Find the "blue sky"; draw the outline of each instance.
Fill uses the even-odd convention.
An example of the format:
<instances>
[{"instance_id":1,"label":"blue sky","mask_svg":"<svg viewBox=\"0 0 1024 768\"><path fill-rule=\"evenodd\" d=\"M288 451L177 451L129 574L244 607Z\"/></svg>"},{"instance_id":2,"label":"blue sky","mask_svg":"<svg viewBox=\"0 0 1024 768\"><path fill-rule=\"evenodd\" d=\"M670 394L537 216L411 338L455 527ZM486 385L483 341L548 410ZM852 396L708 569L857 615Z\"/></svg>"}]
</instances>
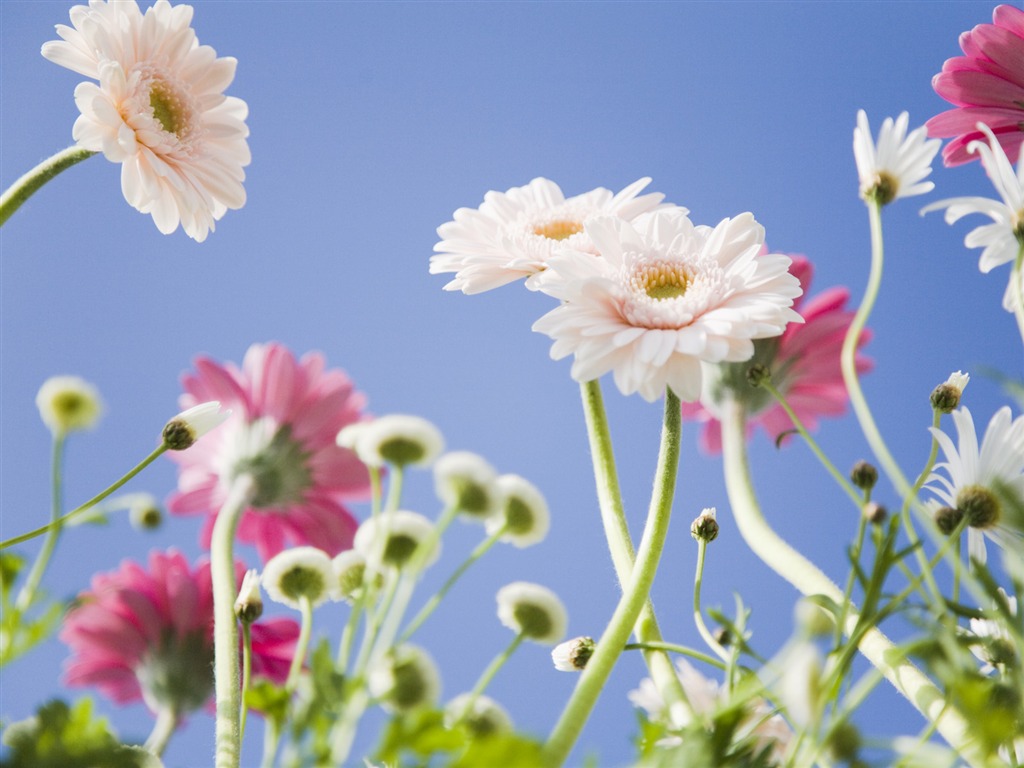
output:
<instances>
[{"instance_id":1,"label":"blue sky","mask_svg":"<svg viewBox=\"0 0 1024 768\"><path fill-rule=\"evenodd\" d=\"M555 588L570 608L570 634L600 634L618 593L597 514L578 392L566 361L551 362L548 339L529 330L551 301L515 285L477 297L444 293L444 278L426 272L436 230L459 206L477 207L484 194L548 176L570 196L600 186L618 190L641 176L704 224L749 210L764 224L771 249L806 254L817 267L811 294L840 283L858 300L867 278L869 237L850 146L856 111L865 108L873 124L908 109L913 127L947 107L929 86L962 31L992 18L988 2L475 3L197 2L194 22L200 42L240 61L230 94L248 101L253 163L247 170L247 205L225 217L203 245L178 232L166 237L122 200L118 168L98 156L70 170L37 194L0 232L1 524L4 539L41 524L48 515L48 436L32 404L39 385L52 374L79 374L99 386L108 410L96 432L74 436L68 447L66 490L69 507L90 496L149 452L164 421L176 412L179 377L198 353L238 362L252 342L278 340L299 353L316 348L351 375L376 413L413 412L436 422L451 448L479 451L501 471L522 474L545 492L553 514L551 536L530 550L495 549L419 636L441 664L446 696L466 690L510 637L495 617L494 592L521 578ZM929 391L952 371L995 367L1020 377L1022 358L1013 318L998 306L1008 277L1005 268L984 277L962 242L971 222L950 229L938 214L918 217L920 206L942 197L993 193L979 165L934 171L935 193L893 205L885 212L887 268L868 351L877 364L864 389L894 453L912 474L928 454ZM707 563L705 604L731 607L734 591L753 607L754 646L770 654L789 636L794 592L747 551L730 518L718 461L698 454L695 426L684 437L674 522L653 596L667 638L700 645L688 615L695 551L687 526L703 506L718 506L722 530ZM41 58L39 48L67 18L69 3L9 0L0 5L0 185L71 142L76 75ZM770 520L836 577L843 576L844 547L857 527L852 512L802 444L777 451L759 436L752 450L755 479ZM44 586L53 594L67 597L86 587L91 574L171 545L198 556L196 520L173 519L157 534L138 533L123 520L67 532ZM661 407L619 395L609 379L604 386L627 507L638 537L656 456ZM544 736L576 681L552 669L544 648L526 646L490 689L523 730ZM572 760L595 754L605 766L628 762L635 716L626 696L644 674L640 659L626 657L613 675ZM0 717L20 720L42 699L59 694L63 645L52 640L4 672ZM862 721L867 734L915 733L922 723L911 709L884 691ZM819 439L840 468L869 454L852 417L825 423ZM186 766L212 750L212 720L196 715L167 751L168 764ZM437 585L477 541L479 529L459 525L445 540L446 554L424 586ZM965 401L983 424L1007 398L995 383L976 374ZM143 707L102 706L125 737L144 738L151 724ZM130 486L165 498L176 482L173 465L163 461ZM407 507L437 513L428 475L411 480ZM337 631L344 615L320 609L321 630Z\"/></svg>"}]
</instances>

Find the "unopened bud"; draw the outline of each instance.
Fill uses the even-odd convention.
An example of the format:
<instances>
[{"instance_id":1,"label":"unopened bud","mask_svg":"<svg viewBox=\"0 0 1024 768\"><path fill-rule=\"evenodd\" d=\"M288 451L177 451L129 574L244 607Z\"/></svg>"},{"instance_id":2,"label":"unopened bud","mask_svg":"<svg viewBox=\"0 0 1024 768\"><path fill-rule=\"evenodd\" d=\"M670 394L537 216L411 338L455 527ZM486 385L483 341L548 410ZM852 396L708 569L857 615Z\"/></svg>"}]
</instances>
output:
<instances>
[{"instance_id":1,"label":"unopened bud","mask_svg":"<svg viewBox=\"0 0 1024 768\"><path fill-rule=\"evenodd\" d=\"M560 644L552 650L551 655L555 668L560 671L577 672L584 669L595 650L596 644L593 638L588 636L580 636Z\"/></svg>"},{"instance_id":2,"label":"unopened bud","mask_svg":"<svg viewBox=\"0 0 1024 768\"><path fill-rule=\"evenodd\" d=\"M186 410L167 422L162 432L162 440L169 449L177 451L189 448L201 437L227 419L231 412L230 410L222 410L219 402L213 401L200 404Z\"/></svg>"},{"instance_id":3,"label":"unopened bud","mask_svg":"<svg viewBox=\"0 0 1024 768\"><path fill-rule=\"evenodd\" d=\"M960 510L950 507L941 507L935 512L934 519L936 525L943 534L948 536L953 534L963 519L963 514Z\"/></svg>"},{"instance_id":4,"label":"unopened bud","mask_svg":"<svg viewBox=\"0 0 1024 768\"><path fill-rule=\"evenodd\" d=\"M862 460L856 463L852 469L850 474L850 478L853 485L864 491L869 491L873 489L878 479L878 471L876 467L866 461Z\"/></svg>"},{"instance_id":5,"label":"unopened bud","mask_svg":"<svg viewBox=\"0 0 1024 768\"><path fill-rule=\"evenodd\" d=\"M950 375L946 382L936 387L932 392L930 398L932 408L942 413L948 414L958 407L964 390L969 380L969 375L958 370Z\"/></svg>"},{"instance_id":6,"label":"unopened bud","mask_svg":"<svg viewBox=\"0 0 1024 768\"><path fill-rule=\"evenodd\" d=\"M260 578L258 572L254 569L248 569L245 574L234 607L235 616L244 624L252 624L263 614L263 603L260 588Z\"/></svg>"},{"instance_id":7,"label":"unopened bud","mask_svg":"<svg viewBox=\"0 0 1024 768\"><path fill-rule=\"evenodd\" d=\"M862 509L862 513L867 521L874 525L880 525L888 518L888 511L884 506L875 502L867 502Z\"/></svg>"},{"instance_id":8,"label":"unopened bud","mask_svg":"<svg viewBox=\"0 0 1024 768\"><path fill-rule=\"evenodd\" d=\"M691 536L698 541L711 542L717 537L719 530L719 526L716 519L716 508L705 508L697 518L692 522L690 530Z\"/></svg>"}]
</instances>

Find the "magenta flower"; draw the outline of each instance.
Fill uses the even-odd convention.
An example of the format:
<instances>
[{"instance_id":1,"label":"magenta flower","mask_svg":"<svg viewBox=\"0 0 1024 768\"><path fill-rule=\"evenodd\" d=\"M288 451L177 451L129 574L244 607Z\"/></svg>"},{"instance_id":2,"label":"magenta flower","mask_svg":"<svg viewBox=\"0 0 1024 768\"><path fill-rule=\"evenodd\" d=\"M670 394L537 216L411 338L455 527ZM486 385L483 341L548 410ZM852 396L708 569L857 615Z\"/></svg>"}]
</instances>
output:
<instances>
[{"instance_id":1,"label":"magenta flower","mask_svg":"<svg viewBox=\"0 0 1024 768\"><path fill-rule=\"evenodd\" d=\"M209 562L204 559L192 570L182 553L172 550L151 552L148 570L136 562L125 560L118 571L94 575L90 589L82 593L64 621L60 636L73 652L66 665L65 682L72 686L95 686L114 701L123 704L142 699L155 714L165 710L181 716L208 703L213 693L213 601ZM253 673L281 683L286 679L300 626L291 619L273 619L252 625ZM236 563L236 575L239 585L245 572L243 564Z\"/></svg>"},{"instance_id":2,"label":"magenta flower","mask_svg":"<svg viewBox=\"0 0 1024 768\"><path fill-rule=\"evenodd\" d=\"M942 151L946 166L955 166L975 159L979 156L967 150L972 141L985 141L987 137L976 127L979 122L989 126L1008 156L1014 159L1018 156L1024 137L1021 126L1024 122L1024 11L1009 5L1000 5L993 11L993 24L981 24L961 34L959 42L965 55L948 59L933 80L934 91L956 107L929 119L926 124L929 136L941 138L955 137Z\"/></svg>"},{"instance_id":3,"label":"magenta flower","mask_svg":"<svg viewBox=\"0 0 1024 768\"><path fill-rule=\"evenodd\" d=\"M840 367L840 354L844 338L854 313L844 309L850 292L842 287L830 288L812 299L806 300L813 272L813 265L803 256L793 255L790 272L797 277L803 290L793 307L806 321L802 324L789 324L781 337L754 341L755 351L753 358L745 362L708 366L701 397L698 402L682 404L683 417L704 422L701 438L702 449L708 453L720 453L722 448L718 403L724 390L746 403L748 410L748 435L758 424L773 440L794 427L788 415L765 389L753 387L747 383L746 374L751 365L759 363L769 367L772 383L783 395L808 430L816 428L819 418L825 416L838 416L844 412L848 398ZM855 364L859 373L867 372L872 366L870 359L858 354ZM866 329L857 346L862 347L871 337Z\"/></svg>"},{"instance_id":4,"label":"magenta flower","mask_svg":"<svg viewBox=\"0 0 1024 768\"><path fill-rule=\"evenodd\" d=\"M342 502L367 498L370 492L368 471L351 450L337 446L335 439L340 429L362 419L365 399L342 370L326 370L322 355L312 352L297 361L291 351L279 344L252 344L240 369L232 363L221 364L202 356L195 361L196 372L183 376L182 408L215 399L233 413L226 422L189 449L170 456L180 465L178 491L168 500L168 509L175 514L208 514L200 538L208 548L214 521L236 476L246 472L255 479L255 495L240 519L238 540L254 544L264 562L290 545L313 545L333 555L350 548L357 523Z\"/></svg>"}]
</instances>

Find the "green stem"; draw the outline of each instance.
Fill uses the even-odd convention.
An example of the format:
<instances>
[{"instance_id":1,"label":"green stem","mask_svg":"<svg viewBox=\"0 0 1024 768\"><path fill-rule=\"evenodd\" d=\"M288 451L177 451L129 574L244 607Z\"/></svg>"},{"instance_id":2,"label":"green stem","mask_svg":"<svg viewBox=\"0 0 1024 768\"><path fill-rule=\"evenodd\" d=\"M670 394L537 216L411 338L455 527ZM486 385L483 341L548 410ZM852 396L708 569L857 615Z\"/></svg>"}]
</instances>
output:
<instances>
[{"instance_id":1,"label":"green stem","mask_svg":"<svg viewBox=\"0 0 1024 768\"><path fill-rule=\"evenodd\" d=\"M61 517L41 527L27 533L0 542L0 551L4 549L31 539L55 529L59 529L68 523L70 519L91 508L116 491L138 474L169 448L166 444L162 444L137 465L116 482L89 500Z\"/></svg>"},{"instance_id":2,"label":"green stem","mask_svg":"<svg viewBox=\"0 0 1024 768\"><path fill-rule=\"evenodd\" d=\"M526 637L521 633L516 635L508 647L496 656L481 675L468 697L462 711L452 727L461 722L472 711L477 700L487 687L496 674L507 661Z\"/></svg>"},{"instance_id":3,"label":"green stem","mask_svg":"<svg viewBox=\"0 0 1024 768\"><path fill-rule=\"evenodd\" d=\"M1013 309L1019 332L1024 342L1024 286L1022 286L1022 270L1024 270L1024 242L1022 242L1019 247L1017 256L1012 267L1011 272Z\"/></svg>"},{"instance_id":4,"label":"green stem","mask_svg":"<svg viewBox=\"0 0 1024 768\"><path fill-rule=\"evenodd\" d=\"M713 636L707 627L702 615L701 606L701 597L702 575L707 545L707 540L698 540L698 555L694 582L693 603L694 620L699 633L709 647L726 663L729 659L729 654Z\"/></svg>"},{"instance_id":5,"label":"green stem","mask_svg":"<svg viewBox=\"0 0 1024 768\"><path fill-rule=\"evenodd\" d=\"M840 645L842 639L848 607L852 604L852 594L855 581L856 568L851 567L843 593L843 599L840 605L840 617L836 625L835 640L836 647ZM859 517L859 524L855 544L850 554L852 562L859 566L868 522L862 513Z\"/></svg>"},{"instance_id":6,"label":"green stem","mask_svg":"<svg viewBox=\"0 0 1024 768\"><path fill-rule=\"evenodd\" d=\"M387 500L384 509L387 512L395 511L399 507L404 481L405 470L403 466L399 465L393 468L388 488Z\"/></svg>"},{"instance_id":7,"label":"green stem","mask_svg":"<svg viewBox=\"0 0 1024 768\"><path fill-rule=\"evenodd\" d=\"M657 643L630 643L625 646L623 650L655 650L684 655L707 664L716 668L724 670L727 665L719 659L686 646L664 642Z\"/></svg>"},{"instance_id":8,"label":"green stem","mask_svg":"<svg viewBox=\"0 0 1024 768\"><path fill-rule=\"evenodd\" d=\"M296 644L294 653L285 685L286 693L293 694L298 684L300 674L307 652L311 635L313 619L313 609L310 599L303 594L300 599L301 624L299 637Z\"/></svg>"},{"instance_id":9,"label":"green stem","mask_svg":"<svg viewBox=\"0 0 1024 768\"><path fill-rule=\"evenodd\" d=\"M681 408L679 400L671 390L666 390L664 422L653 493L646 523L635 565L626 583L624 592L615 611L559 720L544 747L543 760L546 766L561 766L567 758L647 601L668 530L677 472L681 431Z\"/></svg>"},{"instance_id":10,"label":"green stem","mask_svg":"<svg viewBox=\"0 0 1024 768\"><path fill-rule=\"evenodd\" d=\"M179 723L178 714L173 709L163 708L158 712L154 727L145 743L144 748L159 757L163 754Z\"/></svg>"},{"instance_id":11,"label":"green stem","mask_svg":"<svg viewBox=\"0 0 1024 768\"><path fill-rule=\"evenodd\" d=\"M215 689L216 709L216 768L240 768L240 721L241 701L239 667L239 640L237 619L234 612L234 604L237 594L233 546L238 523L255 489L255 482L251 475L241 474L234 480L227 499L217 515L211 537L211 574L214 602Z\"/></svg>"},{"instance_id":12,"label":"green stem","mask_svg":"<svg viewBox=\"0 0 1024 768\"><path fill-rule=\"evenodd\" d=\"M36 166L21 177L0 196L0 227L4 224L16 210L46 183L64 170L98 153L73 146L62 150Z\"/></svg>"},{"instance_id":13,"label":"green stem","mask_svg":"<svg viewBox=\"0 0 1024 768\"><path fill-rule=\"evenodd\" d=\"M347 669L355 634L359 619L363 612L363 608L369 587L364 583L351 607L350 614L344 627L339 645L339 650L336 662L337 668L343 672Z\"/></svg>"},{"instance_id":14,"label":"green stem","mask_svg":"<svg viewBox=\"0 0 1024 768\"><path fill-rule=\"evenodd\" d=\"M635 554L621 498L614 453L599 380L593 380L580 385L583 406L602 522L614 569L621 589L625 588L633 571ZM655 650L642 652L652 679L671 712L688 706L687 699L669 654ZM649 599L643 607L633 632L637 642L653 646L663 640L652 604Z\"/></svg>"},{"instance_id":15,"label":"green stem","mask_svg":"<svg viewBox=\"0 0 1024 768\"><path fill-rule=\"evenodd\" d=\"M250 689L251 679L252 645L251 638L251 626L249 622L241 621L242 641L242 667L241 696L239 722L239 739L240 743L244 741L244 737L247 718L248 707L245 699L246 693Z\"/></svg>"},{"instance_id":16,"label":"green stem","mask_svg":"<svg viewBox=\"0 0 1024 768\"><path fill-rule=\"evenodd\" d=\"M61 519L63 460L66 432L55 432L52 446L51 459L51 521L47 537L16 600L14 609L20 615L29 609L34 601L35 595L57 543L62 529Z\"/></svg>"},{"instance_id":17,"label":"green stem","mask_svg":"<svg viewBox=\"0 0 1024 768\"><path fill-rule=\"evenodd\" d=\"M382 500L382 488L381 471L379 467L369 466L368 469L371 485L371 516L375 517L381 512Z\"/></svg>"},{"instance_id":18,"label":"green stem","mask_svg":"<svg viewBox=\"0 0 1024 768\"><path fill-rule=\"evenodd\" d=\"M806 596L823 595L838 604L843 598L843 593L825 574L776 534L763 517L752 485L746 451L746 415L741 404L728 399L723 405L722 431L725 478L729 500L741 534L748 545L762 561ZM972 765L981 766L986 760L970 737L967 724L959 713L945 707L943 693L910 662L903 658L892 642L879 630L873 626L863 631L858 647L862 654L929 720L935 722L940 733ZM849 605L844 630L848 636L859 630L859 614L855 606Z\"/></svg>"}]
</instances>

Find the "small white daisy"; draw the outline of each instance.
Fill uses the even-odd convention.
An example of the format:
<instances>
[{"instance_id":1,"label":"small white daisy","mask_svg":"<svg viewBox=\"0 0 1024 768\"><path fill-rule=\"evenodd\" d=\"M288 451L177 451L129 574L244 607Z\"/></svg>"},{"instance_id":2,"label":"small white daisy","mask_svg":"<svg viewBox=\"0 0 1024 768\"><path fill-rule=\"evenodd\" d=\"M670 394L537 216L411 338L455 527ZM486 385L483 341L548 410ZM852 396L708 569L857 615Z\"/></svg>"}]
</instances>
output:
<instances>
[{"instance_id":1,"label":"small white daisy","mask_svg":"<svg viewBox=\"0 0 1024 768\"><path fill-rule=\"evenodd\" d=\"M722 221L715 228L693 225L683 209L664 209L631 223L608 217L591 220L585 227L601 256L566 249L552 257L543 290L564 303L535 322L533 329L552 337L551 357L558 359L574 354L571 376L581 383L595 379L610 371L623 395L637 392L649 402L660 398L668 386L682 400L693 401L701 397L701 362L738 362L750 359L754 351L753 340L779 336L789 322L804 322L790 306L801 293L799 280L787 271L792 260L783 254L759 254L764 242L764 230L748 212Z\"/></svg>"},{"instance_id":2,"label":"small white daisy","mask_svg":"<svg viewBox=\"0 0 1024 768\"><path fill-rule=\"evenodd\" d=\"M296 609L301 609L301 598L306 597L314 607L329 599L336 599L338 593L337 582L330 558L324 551L308 546L303 546L285 550L271 558L264 567L261 582L270 598L275 601Z\"/></svg>"},{"instance_id":3,"label":"small white daisy","mask_svg":"<svg viewBox=\"0 0 1024 768\"><path fill-rule=\"evenodd\" d=\"M433 658L423 649L416 645L406 644L394 649L373 666L368 676L368 684L371 694L390 712L407 712L423 705L433 704L440 696L440 676Z\"/></svg>"},{"instance_id":4,"label":"small white daisy","mask_svg":"<svg viewBox=\"0 0 1024 768\"><path fill-rule=\"evenodd\" d=\"M397 510L374 516L362 523L355 534L353 548L365 558L367 566L378 571L386 567L401 568L410 562L418 549L434 532L434 524L421 514L405 510ZM436 561L440 553L440 542L435 542L423 565L424 568Z\"/></svg>"},{"instance_id":5,"label":"small white daisy","mask_svg":"<svg viewBox=\"0 0 1024 768\"><path fill-rule=\"evenodd\" d=\"M400 414L389 414L355 425L354 437L343 429L339 434L339 439L346 442L353 441L356 454L365 465L376 467L391 464L397 466L429 466L443 449L444 441L442 434L434 424L422 417Z\"/></svg>"},{"instance_id":6,"label":"small white daisy","mask_svg":"<svg viewBox=\"0 0 1024 768\"><path fill-rule=\"evenodd\" d=\"M1024 415L1013 420L1009 406L1003 406L991 419L981 443L980 449L973 419L967 408L961 408L951 413L958 435L956 446L950 437L937 428L929 428L942 449L946 460L937 464L928 479L928 488L947 506L960 511L968 520L969 555L982 563L986 562L985 535L1003 547L1008 536L1020 541L1021 532L1018 527L1010 525L1004 510L1003 493L1014 494L1019 503L1024 503Z\"/></svg>"},{"instance_id":7,"label":"small white daisy","mask_svg":"<svg viewBox=\"0 0 1024 768\"><path fill-rule=\"evenodd\" d=\"M486 460L474 453L466 451L456 451L444 454L436 462L433 469L437 496L449 507L456 507L464 519L484 522L501 513L502 496L497 485L497 472Z\"/></svg>"},{"instance_id":8,"label":"small white daisy","mask_svg":"<svg viewBox=\"0 0 1024 768\"><path fill-rule=\"evenodd\" d=\"M934 182L923 180L932 172L931 164L941 145L941 140L928 138L924 125L907 134L909 118L907 112L902 112L895 121L890 117L886 118L879 133L877 144L873 141L866 113L859 109L857 116L857 126L854 131L853 147L860 183L860 194L865 199L875 199L884 206L898 198L924 194L934 189Z\"/></svg>"},{"instance_id":9,"label":"small white daisy","mask_svg":"<svg viewBox=\"0 0 1024 768\"><path fill-rule=\"evenodd\" d=\"M628 221L657 207L664 195L653 193L637 196L651 182L650 178L640 179L616 194L603 187L566 199L557 183L538 177L526 186L513 188L505 192L489 191L478 209L459 208L454 214L454 220L441 225L437 231L442 240L433 247L436 253L430 260L430 274L456 273L455 278L443 287L447 290L460 290L467 294L483 292L517 280L538 275L546 269L549 258L557 247L564 245L580 251L596 253L594 245L584 230L584 223L595 216L610 215Z\"/></svg>"},{"instance_id":10,"label":"small white daisy","mask_svg":"<svg viewBox=\"0 0 1024 768\"><path fill-rule=\"evenodd\" d=\"M1016 171L992 131L983 122L976 125L988 138L989 142L971 141L967 151L979 153L988 176L1002 201L979 197L958 197L935 202L922 209L921 214L945 208L945 221L951 225L968 214L980 214L990 218L992 223L979 226L966 235L964 243L967 248L983 248L979 261L979 270L986 274L999 265L1014 262L1024 242L1024 163L1019 158ZM1009 282L1004 293L1003 306L1007 311L1014 311L1013 282Z\"/></svg>"},{"instance_id":11,"label":"small white daisy","mask_svg":"<svg viewBox=\"0 0 1024 768\"><path fill-rule=\"evenodd\" d=\"M103 404L98 391L94 385L77 376L64 375L51 377L45 381L38 391L35 401L43 423L55 434L65 434L72 431L92 429L98 421L103 411Z\"/></svg>"},{"instance_id":12,"label":"small white daisy","mask_svg":"<svg viewBox=\"0 0 1024 768\"><path fill-rule=\"evenodd\" d=\"M451 700L445 708L445 724L450 728L457 722L463 723L474 737L478 737L511 731L513 727L511 718L506 710L493 699L485 695L473 696L469 693L463 693ZM472 705L468 712L466 710L472 698Z\"/></svg>"},{"instance_id":13,"label":"small white daisy","mask_svg":"<svg viewBox=\"0 0 1024 768\"><path fill-rule=\"evenodd\" d=\"M502 529L500 539L520 548L524 548L540 542L544 539L550 527L550 517L546 501L538 489L532 483L517 475L507 474L499 477L496 482L503 499L503 514L489 518L486 522L486 530L491 535Z\"/></svg>"},{"instance_id":14,"label":"small white daisy","mask_svg":"<svg viewBox=\"0 0 1024 768\"><path fill-rule=\"evenodd\" d=\"M502 624L536 643L551 645L557 643L565 634L568 621L566 609L555 593L545 587L532 583L520 581L503 586L497 593L498 615Z\"/></svg>"}]
</instances>

